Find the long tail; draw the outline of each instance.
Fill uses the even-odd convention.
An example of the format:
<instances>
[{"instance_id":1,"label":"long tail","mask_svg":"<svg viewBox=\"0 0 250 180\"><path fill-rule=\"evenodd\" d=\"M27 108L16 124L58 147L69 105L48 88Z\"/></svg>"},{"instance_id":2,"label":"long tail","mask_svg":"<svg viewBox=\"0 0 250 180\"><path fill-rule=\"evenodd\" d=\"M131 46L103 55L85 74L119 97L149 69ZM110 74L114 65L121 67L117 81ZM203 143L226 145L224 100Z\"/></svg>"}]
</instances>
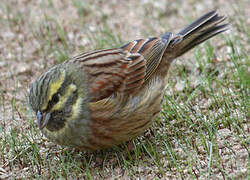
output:
<instances>
[{"instance_id":1,"label":"long tail","mask_svg":"<svg viewBox=\"0 0 250 180\"><path fill-rule=\"evenodd\" d=\"M188 51L194 47L214 36L227 30L228 30L229 24L219 24L222 22L227 18L224 16L219 16L217 12L215 11L211 11L198 19L188 26L186 27L177 34L177 41L175 37L174 39L170 41L169 46L172 46L175 50L175 57L176 57L180 56ZM162 39L164 36L163 34Z\"/></svg>"}]
</instances>

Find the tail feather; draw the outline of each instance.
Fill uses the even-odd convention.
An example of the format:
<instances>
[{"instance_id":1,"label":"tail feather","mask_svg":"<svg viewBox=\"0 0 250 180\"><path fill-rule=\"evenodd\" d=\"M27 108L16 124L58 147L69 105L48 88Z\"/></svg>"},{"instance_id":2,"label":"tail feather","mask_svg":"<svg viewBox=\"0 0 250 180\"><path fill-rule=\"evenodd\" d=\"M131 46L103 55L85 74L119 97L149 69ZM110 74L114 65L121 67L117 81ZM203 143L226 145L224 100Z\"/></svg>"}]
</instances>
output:
<instances>
[{"instance_id":1,"label":"tail feather","mask_svg":"<svg viewBox=\"0 0 250 180\"><path fill-rule=\"evenodd\" d=\"M206 33L202 34L203 35L198 36L194 39L191 40L193 41L183 47L182 48L182 49L178 55L179 56L183 54L188 51L194 47L211 38L216 35L225 31L228 30L228 24L224 24L222 25L216 26L209 29L207 29Z\"/></svg>"},{"instance_id":2,"label":"tail feather","mask_svg":"<svg viewBox=\"0 0 250 180\"><path fill-rule=\"evenodd\" d=\"M215 10L213 11L212 11L204 15L186 27L179 32L178 34L182 35L184 38L186 35L190 35L190 33L193 33L205 26L208 23L212 21L210 20L216 20L223 19L223 16L218 16L217 12Z\"/></svg>"},{"instance_id":3,"label":"tail feather","mask_svg":"<svg viewBox=\"0 0 250 180\"><path fill-rule=\"evenodd\" d=\"M178 38L182 37L180 41L176 41L174 38L170 41L169 45L173 47L174 48L176 53L175 57L181 56L183 54L196 46L201 43L216 35L225 31L228 30L228 24L219 24L222 22L227 18L224 16L219 16L217 12L215 11L211 11L195 21L191 24L186 27L177 34Z\"/></svg>"}]
</instances>

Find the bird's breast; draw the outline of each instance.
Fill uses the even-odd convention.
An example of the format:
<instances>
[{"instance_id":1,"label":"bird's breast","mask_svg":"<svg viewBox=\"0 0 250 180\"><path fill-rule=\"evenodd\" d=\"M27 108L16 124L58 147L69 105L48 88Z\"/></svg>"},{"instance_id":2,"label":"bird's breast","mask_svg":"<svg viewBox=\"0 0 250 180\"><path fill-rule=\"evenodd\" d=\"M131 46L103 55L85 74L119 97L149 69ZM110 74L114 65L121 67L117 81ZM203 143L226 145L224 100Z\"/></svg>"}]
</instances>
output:
<instances>
[{"instance_id":1,"label":"bird's breast","mask_svg":"<svg viewBox=\"0 0 250 180\"><path fill-rule=\"evenodd\" d=\"M108 98L101 101L96 102L90 105L90 118L91 116L90 125L92 135L90 136L88 141L95 147L103 148L104 147L109 147L131 139L137 136L142 134L152 123L154 118L157 116L161 109L161 104L163 96L164 82L160 78L154 77L140 90L139 89L138 93L126 98L125 102L120 98L116 96L112 98Z\"/></svg>"}]
</instances>

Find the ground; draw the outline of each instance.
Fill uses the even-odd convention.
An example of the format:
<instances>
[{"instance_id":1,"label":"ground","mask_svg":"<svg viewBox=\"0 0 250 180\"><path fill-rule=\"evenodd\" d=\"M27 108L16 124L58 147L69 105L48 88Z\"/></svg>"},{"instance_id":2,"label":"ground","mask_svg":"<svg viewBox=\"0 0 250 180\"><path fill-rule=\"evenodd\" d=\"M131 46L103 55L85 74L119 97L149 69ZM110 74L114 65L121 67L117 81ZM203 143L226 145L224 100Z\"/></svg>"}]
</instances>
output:
<instances>
[{"instance_id":1,"label":"ground","mask_svg":"<svg viewBox=\"0 0 250 180\"><path fill-rule=\"evenodd\" d=\"M160 0L119 1L115 0L106 1L56 0L1 0L0 5L0 136L0 179L17 179L28 178L55 179L59 178L66 179L78 178L87 179L248 179L250 174L249 159L249 134L250 130L249 121L249 92L250 78L249 74L250 34L250 4L248 0L235 1L231 0L188 0L184 1ZM165 99L160 116L150 129L131 143L127 143L115 148L96 152L86 152L74 150L56 145L45 138L38 129L35 117L27 101L30 83L49 68L81 52L104 48L116 47L135 39L143 38L160 35L165 32L170 31L175 33L196 18L213 9L218 9L219 13L227 16L227 22L231 24L230 30L199 46L175 61L169 73Z\"/></svg>"}]
</instances>

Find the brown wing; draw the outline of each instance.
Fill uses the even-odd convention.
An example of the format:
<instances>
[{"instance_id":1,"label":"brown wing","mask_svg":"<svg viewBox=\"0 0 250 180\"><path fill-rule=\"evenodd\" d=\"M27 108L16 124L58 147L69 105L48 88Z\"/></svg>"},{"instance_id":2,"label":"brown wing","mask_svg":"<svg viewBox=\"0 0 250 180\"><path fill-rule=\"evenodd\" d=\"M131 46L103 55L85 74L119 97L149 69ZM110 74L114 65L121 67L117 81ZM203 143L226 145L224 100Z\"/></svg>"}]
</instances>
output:
<instances>
[{"instance_id":1,"label":"brown wing","mask_svg":"<svg viewBox=\"0 0 250 180\"><path fill-rule=\"evenodd\" d=\"M164 52L169 43L173 37L173 35L172 33L168 33L161 37L156 37L145 39L141 39L133 41L121 47L122 49L127 50L132 53L137 53L142 54L146 61L146 70L145 81L148 80L153 73L157 68L160 63Z\"/></svg>"},{"instance_id":2,"label":"brown wing","mask_svg":"<svg viewBox=\"0 0 250 180\"><path fill-rule=\"evenodd\" d=\"M125 93L131 93L135 91L143 84L146 72L146 62L142 55L138 53L131 53L127 51L120 49L110 49L106 50L102 50L94 51L89 53L81 54L73 59L78 62L83 64L84 68L88 75L89 89L89 93L92 102L100 100L109 96L114 93L118 92Z\"/></svg>"},{"instance_id":3,"label":"brown wing","mask_svg":"<svg viewBox=\"0 0 250 180\"><path fill-rule=\"evenodd\" d=\"M115 49L99 50L87 53L81 54L73 59L77 61L84 64L85 70L88 74L89 88L89 93L92 98L91 99L92 102L100 100L109 96L116 92L123 93L132 93L139 89L146 80L149 79L152 74L157 68L161 61L162 56L172 37L170 32L169 36L165 36L160 38L153 38L136 40L125 45L120 48Z\"/></svg>"}]
</instances>

